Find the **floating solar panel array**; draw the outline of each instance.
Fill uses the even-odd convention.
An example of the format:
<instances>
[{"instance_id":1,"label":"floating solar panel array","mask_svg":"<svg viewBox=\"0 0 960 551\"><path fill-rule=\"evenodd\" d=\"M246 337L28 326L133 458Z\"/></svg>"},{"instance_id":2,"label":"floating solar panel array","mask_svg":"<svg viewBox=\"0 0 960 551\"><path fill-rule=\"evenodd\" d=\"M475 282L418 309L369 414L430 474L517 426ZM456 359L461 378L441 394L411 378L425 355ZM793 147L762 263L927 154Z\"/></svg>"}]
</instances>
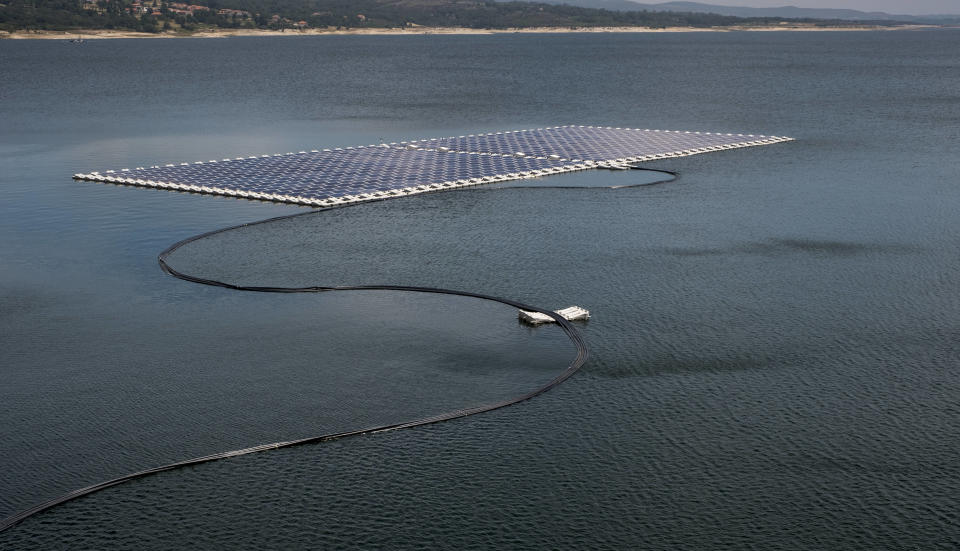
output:
<instances>
[{"instance_id":1,"label":"floating solar panel array","mask_svg":"<svg viewBox=\"0 0 960 551\"><path fill-rule=\"evenodd\" d=\"M786 137L650 130L581 126L566 126L425 140L386 145L317 150L176 164L74 175L77 179L308 205L323 207L521 179L614 165L788 141Z\"/></svg>"}]
</instances>

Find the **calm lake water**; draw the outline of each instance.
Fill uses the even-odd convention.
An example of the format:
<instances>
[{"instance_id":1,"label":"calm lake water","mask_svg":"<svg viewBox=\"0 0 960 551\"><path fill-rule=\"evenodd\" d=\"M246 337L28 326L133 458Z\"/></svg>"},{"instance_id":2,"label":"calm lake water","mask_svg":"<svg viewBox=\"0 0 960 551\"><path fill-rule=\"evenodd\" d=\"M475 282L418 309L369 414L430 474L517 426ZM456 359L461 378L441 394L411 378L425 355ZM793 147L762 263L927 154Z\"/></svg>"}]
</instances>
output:
<instances>
[{"instance_id":1,"label":"calm lake water","mask_svg":"<svg viewBox=\"0 0 960 551\"><path fill-rule=\"evenodd\" d=\"M242 457L131 482L54 509L0 534L0 549L94 548L955 549L960 536L960 32L883 32L250 38L207 40L0 41L0 518L79 487L159 464L246 446L398 421L516 396L552 378L574 355L572 344L555 328L526 329L507 306L473 299L388 292L255 295L193 285L161 274L155 256L173 242L203 231L305 210L301 208L71 181L76 172L562 124L584 124L788 135L796 142L651 163L680 173L674 182L634 187L645 175L597 171L552 177L561 188L472 189L367 204L235 231L192 244L171 257L173 267L203 276L259 285L398 284L433 286L498 295L545 307L585 306L594 316L582 329L593 354L581 373L545 395L503 410L436 425Z\"/></svg>"}]
</instances>

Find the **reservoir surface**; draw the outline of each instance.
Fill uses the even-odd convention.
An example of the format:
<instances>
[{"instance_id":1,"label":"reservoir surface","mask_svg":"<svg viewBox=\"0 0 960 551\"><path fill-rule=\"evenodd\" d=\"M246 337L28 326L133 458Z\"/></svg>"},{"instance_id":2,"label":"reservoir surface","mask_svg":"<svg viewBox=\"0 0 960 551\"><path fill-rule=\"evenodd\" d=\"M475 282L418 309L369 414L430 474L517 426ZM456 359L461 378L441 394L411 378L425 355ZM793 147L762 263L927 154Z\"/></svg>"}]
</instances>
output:
<instances>
[{"instance_id":1,"label":"reservoir surface","mask_svg":"<svg viewBox=\"0 0 960 551\"><path fill-rule=\"evenodd\" d=\"M956 548L960 543L960 190L960 32L689 33L448 36L354 36L152 40L0 40L0 501L0 518L83 486L157 465L236 448L406 420L511 398L542 385L566 367L576 351L559 328L520 326L513 308L478 299L379 291L269 296L194 285L162 274L155 257L172 243L209 230L308 210L302 207L72 181L70 175L104 169L573 124L792 136L794 142L645 163L679 175L669 182L639 171L585 171L495 187L478 187L363 204L231 231L186 245L168 259L176 270L242 285L402 285L439 287L499 296L550 309L580 304L593 315L581 328L592 356L581 372L550 392L509 408L435 425L241 457L137 480L50 510L0 534L1 549L97 548L820 549Z\"/></svg>"}]
</instances>

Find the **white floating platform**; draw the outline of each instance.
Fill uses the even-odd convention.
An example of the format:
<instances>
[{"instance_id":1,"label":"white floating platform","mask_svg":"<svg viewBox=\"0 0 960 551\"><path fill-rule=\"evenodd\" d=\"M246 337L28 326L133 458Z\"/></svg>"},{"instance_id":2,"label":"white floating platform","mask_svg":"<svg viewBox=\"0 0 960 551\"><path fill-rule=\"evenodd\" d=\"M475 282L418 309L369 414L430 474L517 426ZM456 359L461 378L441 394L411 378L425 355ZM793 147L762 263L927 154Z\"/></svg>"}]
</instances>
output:
<instances>
[{"instance_id":1,"label":"white floating platform","mask_svg":"<svg viewBox=\"0 0 960 551\"><path fill-rule=\"evenodd\" d=\"M547 323L556 323L553 318L545 314L538 312L519 310L518 313L519 319L530 324L537 325ZM568 321L586 320L590 318L590 314L588 310L582 308L577 306L571 306L567 308L554 311Z\"/></svg>"}]
</instances>

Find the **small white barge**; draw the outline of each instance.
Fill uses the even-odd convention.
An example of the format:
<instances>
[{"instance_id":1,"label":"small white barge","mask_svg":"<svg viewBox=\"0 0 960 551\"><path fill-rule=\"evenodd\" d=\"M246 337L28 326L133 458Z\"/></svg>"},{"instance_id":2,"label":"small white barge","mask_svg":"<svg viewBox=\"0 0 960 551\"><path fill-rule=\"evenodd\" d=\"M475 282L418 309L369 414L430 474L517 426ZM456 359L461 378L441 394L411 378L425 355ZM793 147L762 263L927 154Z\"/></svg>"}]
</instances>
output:
<instances>
[{"instance_id":1,"label":"small white barge","mask_svg":"<svg viewBox=\"0 0 960 551\"><path fill-rule=\"evenodd\" d=\"M582 308L577 306L571 306L554 312L569 321L587 320L591 317L588 310ZM519 319L525 322L533 325L537 325L545 323L556 323L553 318L545 314L538 312L519 310Z\"/></svg>"}]
</instances>

